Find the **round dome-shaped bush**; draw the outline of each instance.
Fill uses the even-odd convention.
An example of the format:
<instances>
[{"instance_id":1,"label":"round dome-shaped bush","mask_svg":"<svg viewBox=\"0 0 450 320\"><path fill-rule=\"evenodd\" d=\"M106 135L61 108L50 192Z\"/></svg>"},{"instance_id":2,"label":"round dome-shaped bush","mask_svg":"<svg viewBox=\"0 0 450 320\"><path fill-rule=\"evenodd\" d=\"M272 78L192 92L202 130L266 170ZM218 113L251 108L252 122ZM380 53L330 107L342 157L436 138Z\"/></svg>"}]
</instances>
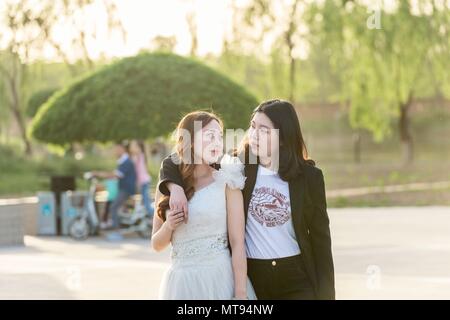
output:
<instances>
[{"instance_id":1,"label":"round dome-shaped bush","mask_svg":"<svg viewBox=\"0 0 450 320\"><path fill-rule=\"evenodd\" d=\"M58 89L54 88L50 88L46 89L40 90L34 93L30 98L27 105L26 113L30 118L34 117L39 109Z\"/></svg>"},{"instance_id":2,"label":"round dome-shaped bush","mask_svg":"<svg viewBox=\"0 0 450 320\"><path fill-rule=\"evenodd\" d=\"M123 59L87 76L54 94L39 110L33 121L31 128L32 135L39 140L56 144L92 141L106 142L132 138L143 139L161 136L170 133L184 114L197 109L213 111L223 118L226 128L247 128L250 114L258 102L255 97L244 88L218 72L195 60L165 53L145 53L137 56Z\"/></svg>"}]
</instances>

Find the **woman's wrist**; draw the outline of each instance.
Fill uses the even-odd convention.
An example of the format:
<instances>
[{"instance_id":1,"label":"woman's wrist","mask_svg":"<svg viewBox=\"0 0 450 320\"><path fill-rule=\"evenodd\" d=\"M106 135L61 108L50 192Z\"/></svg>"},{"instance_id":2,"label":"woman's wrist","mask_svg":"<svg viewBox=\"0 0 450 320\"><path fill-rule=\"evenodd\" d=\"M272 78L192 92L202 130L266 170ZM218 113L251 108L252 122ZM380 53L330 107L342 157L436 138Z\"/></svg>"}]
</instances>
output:
<instances>
[{"instance_id":1,"label":"woman's wrist","mask_svg":"<svg viewBox=\"0 0 450 320\"><path fill-rule=\"evenodd\" d=\"M181 189L183 191L184 191L182 187L175 183L171 182L166 182L166 186L170 193L177 191Z\"/></svg>"},{"instance_id":2,"label":"woman's wrist","mask_svg":"<svg viewBox=\"0 0 450 320\"><path fill-rule=\"evenodd\" d=\"M167 222L168 221L165 221L162 226L162 228L163 228L168 232L172 233L174 231L169 225Z\"/></svg>"},{"instance_id":3,"label":"woman's wrist","mask_svg":"<svg viewBox=\"0 0 450 320\"><path fill-rule=\"evenodd\" d=\"M233 299L236 300L248 300L248 298L246 290L236 290L235 293L235 295Z\"/></svg>"}]
</instances>

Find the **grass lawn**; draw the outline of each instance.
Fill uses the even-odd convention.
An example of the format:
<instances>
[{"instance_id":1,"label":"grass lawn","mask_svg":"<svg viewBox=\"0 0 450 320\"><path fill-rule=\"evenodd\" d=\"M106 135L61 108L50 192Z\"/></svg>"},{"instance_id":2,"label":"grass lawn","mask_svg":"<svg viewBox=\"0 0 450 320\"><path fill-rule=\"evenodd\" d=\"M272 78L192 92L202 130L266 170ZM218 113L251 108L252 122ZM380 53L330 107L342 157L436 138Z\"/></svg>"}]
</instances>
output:
<instances>
[{"instance_id":1,"label":"grass lawn","mask_svg":"<svg viewBox=\"0 0 450 320\"><path fill-rule=\"evenodd\" d=\"M450 206L450 189L445 189L441 190L412 191L384 194L373 194L361 196L349 197L341 197L328 199L328 206L337 208L342 207L380 207L403 206L431 206L429 205L438 206Z\"/></svg>"}]
</instances>

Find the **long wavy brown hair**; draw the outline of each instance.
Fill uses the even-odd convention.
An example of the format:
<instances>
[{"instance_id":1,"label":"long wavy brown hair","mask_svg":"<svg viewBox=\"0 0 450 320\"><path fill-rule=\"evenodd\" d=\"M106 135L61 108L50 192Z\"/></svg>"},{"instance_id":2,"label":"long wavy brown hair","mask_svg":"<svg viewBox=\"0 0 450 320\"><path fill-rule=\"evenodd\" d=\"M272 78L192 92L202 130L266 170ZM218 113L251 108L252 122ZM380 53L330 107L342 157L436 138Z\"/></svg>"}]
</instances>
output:
<instances>
[{"instance_id":1,"label":"long wavy brown hair","mask_svg":"<svg viewBox=\"0 0 450 320\"><path fill-rule=\"evenodd\" d=\"M223 124L221 119L213 113L204 111L194 111L184 116L176 127L176 155L178 156L180 173L183 180L185 194L187 199L190 200L194 194L194 170L195 166L194 161L194 137L196 130L203 128L212 121L217 121L223 129ZM157 206L157 214L164 222L166 219L166 212L169 208L169 196L164 195L159 199ZM201 127L193 125L197 122L201 122Z\"/></svg>"}]
</instances>

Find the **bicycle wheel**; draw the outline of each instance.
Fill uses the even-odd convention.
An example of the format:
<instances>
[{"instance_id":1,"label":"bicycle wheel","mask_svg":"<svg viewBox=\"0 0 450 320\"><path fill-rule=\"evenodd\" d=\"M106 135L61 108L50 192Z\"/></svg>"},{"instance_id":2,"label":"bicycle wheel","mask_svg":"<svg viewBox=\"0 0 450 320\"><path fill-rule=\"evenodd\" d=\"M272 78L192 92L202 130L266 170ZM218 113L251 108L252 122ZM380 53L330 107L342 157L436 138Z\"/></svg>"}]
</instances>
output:
<instances>
[{"instance_id":1,"label":"bicycle wheel","mask_svg":"<svg viewBox=\"0 0 450 320\"><path fill-rule=\"evenodd\" d=\"M142 228L139 228L139 230L137 232L140 237L144 239L149 239L151 238L152 230L152 221L150 218L146 217L143 222L142 220L141 223Z\"/></svg>"},{"instance_id":2,"label":"bicycle wheel","mask_svg":"<svg viewBox=\"0 0 450 320\"><path fill-rule=\"evenodd\" d=\"M89 224L85 218L81 217L77 217L70 222L69 227L69 234L73 239L78 240L84 240L88 238L90 232L90 228Z\"/></svg>"}]
</instances>

